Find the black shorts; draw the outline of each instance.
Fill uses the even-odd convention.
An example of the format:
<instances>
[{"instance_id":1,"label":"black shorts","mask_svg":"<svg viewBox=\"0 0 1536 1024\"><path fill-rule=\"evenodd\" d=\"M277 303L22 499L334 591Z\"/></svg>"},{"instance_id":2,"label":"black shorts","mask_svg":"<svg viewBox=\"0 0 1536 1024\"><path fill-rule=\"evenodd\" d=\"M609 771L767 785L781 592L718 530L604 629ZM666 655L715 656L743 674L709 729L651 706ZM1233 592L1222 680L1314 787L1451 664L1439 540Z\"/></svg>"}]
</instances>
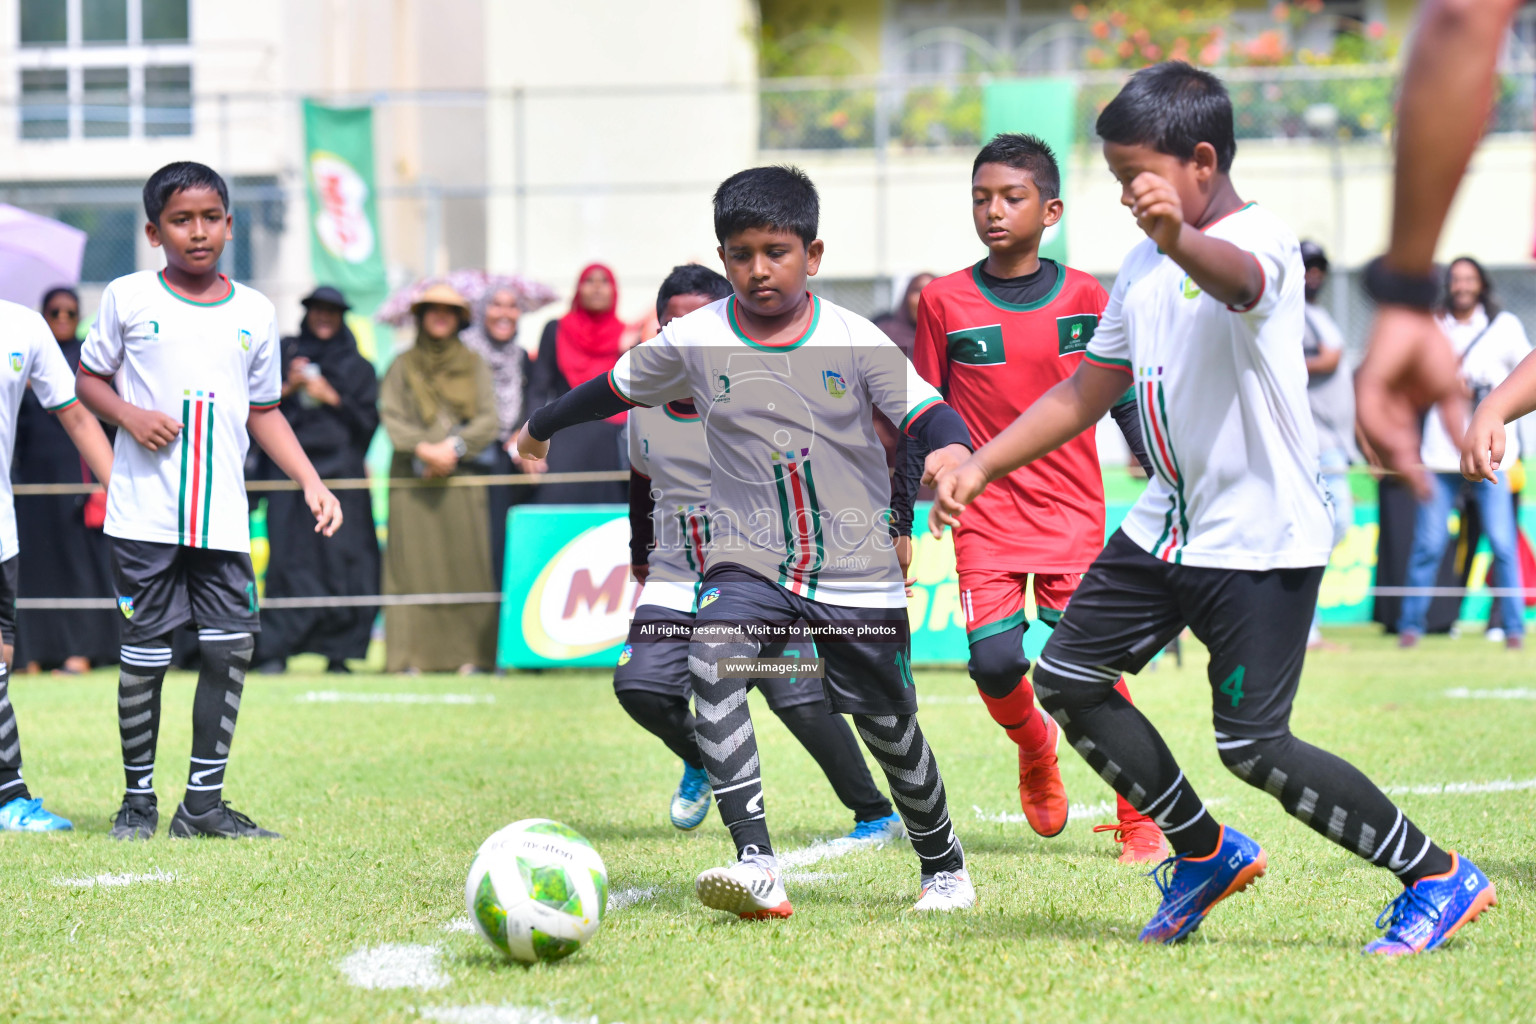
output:
<instances>
[{"instance_id":1,"label":"black shorts","mask_svg":"<svg viewBox=\"0 0 1536 1024\"><path fill-rule=\"evenodd\" d=\"M14 645L16 632L16 605L19 576L19 556L13 556L0 563L0 634L5 645Z\"/></svg>"},{"instance_id":2,"label":"black shorts","mask_svg":"<svg viewBox=\"0 0 1536 1024\"><path fill-rule=\"evenodd\" d=\"M1187 626L1209 650L1214 723L1217 732L1241 739L1270 739L1286 734L1324 567L1246 571L1169 564L1151 556L1118 530L1087 572L1043 651L1038 664L1049 671L1075 679L1099 678L1103 669L1135 674Z\"/></svg>"},{"instance_id":3,"label":"black shorts","mask_svg":"<svg viewBox=\"0 0 1536 1024\"><path fill-rule=\"evenodd\" d=\"M122 643L140 643L158 638L190 622L200 628L255 633L260 630L255 575L247 553L111 538L112 562L119 610L122 615Z\"/></svg>"},{"instance_id":4,"label":"black shorts","mask_svg":"<svg viewBox=\"0 0 1536 1024\"><path fill-rule=\"evenodd\" d=\"M859 608L828 604L798 596L758 574L735 564L723 563L707 570L701 585L696 627L731 625L746 628L757 626L784 631L802 619L815 641L816 654L824 661L823 689L827 708L834 713L874 715L915 715L918 704L910 664L910 635L906 608ZM760 656L777 657L785 651L783 641L762 645Z\"/></svg>"},{"instance_id":5,"label":"black shorts","mask_svg":"<svg viewBox=\"0 0 1536 1024\"><path fill-rule=\"evenodd\" d=\"M643 604L636 611L614 675L615 692L644 691L691 699L688 659L689 638L695 618L694 614ZM814 677L766 677L753 680L753 684L773 711L825 701L821 678ZM783 657L816 658L816 649L802 629L799 637L786 644Z\"/></svg>"}]
</instances>

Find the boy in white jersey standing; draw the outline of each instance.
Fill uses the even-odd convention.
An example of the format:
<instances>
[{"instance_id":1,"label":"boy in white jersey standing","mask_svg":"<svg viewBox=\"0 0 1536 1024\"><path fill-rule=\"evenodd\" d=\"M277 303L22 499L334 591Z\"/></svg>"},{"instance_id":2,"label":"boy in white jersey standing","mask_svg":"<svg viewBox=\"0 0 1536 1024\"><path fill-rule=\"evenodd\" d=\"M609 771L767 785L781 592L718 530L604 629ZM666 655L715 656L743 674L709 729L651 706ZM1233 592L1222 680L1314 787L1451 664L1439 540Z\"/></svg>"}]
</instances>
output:
<instances>
[{"instance_id":1,"label":"boy in white jersey standing","mask_svg":"<svg viewBox=\"0 0 1536 1024\"><path fill-rule=\"evenodd\" d=\"M0 656L0 831L47 831L72 829L71 822L43 808L41 799L32 796L23 780L19 730L8 692L9 668L13 654L19 560L17 527L11 489L11 463L16 437L17 415L27 388L31 387L44 408L58 417L93 473L107 487L112 463L111 447L95 418L76 399L73 375L50 329L38 313L14 303L0 300L0 336L8 348L8 360L0 370L0 635L3 639L3 652Z\"/></svg>"},{"instance_id":2,"label":"boy in white jersey standing","mask_svg":"<svg viewBox=\"0 0 1536 1024\"><path fill-rule=\"evenodd\" d=\"M873 323L808 293L807 282L820 265L819 200L813 183L795 167L760 167L738 173L721 184L714 197L714 223L732 295L671 323L656 338L625 353L605 380L597 377L535 413L518 437L524 458L542 458L551 435L563 426L605 417L622 408L691 398L704 417L710 459L709 540L689 658L698 743L720 813L736 844L738 862L700 874L695 887L703 904L748 918L787 917L791 912L766 828L760 763L745 693L752 678L765 673L751 659L782 651L791 626L804 619L824 664L824 689L830 711L848 714L883 771L921 865L918 910L952 910L973 906L976 895L951 826L942 779L917 722L903 579L890 538L890 477L871 421L873 406L929 450L951 458L969 453L969 434L960 418Z\"/></svg>"},{"instance_id":3,"label":"boy in white jersey standing","mask_svg":"<svg viewBox=\"0 0 1536 1024\"><path fill-rule=\"evenodd\" d=\"M631 560L634 578L644 585L614 677L616 697L632 719L663 741L684 763L684 773L670 804L671 824L684 831L696 829L707 816L711 795L690 709L688 650L704 568L704 551L709 539L709 459L702 418L690 399L651 408L636 407L629 412ZM820 678L782 675L757 679L756 686L772 711L819 765L841 801L854 813L855 828L837 844L879 845L904 836L902 822L875 784L851 731L841 716L827 712ZM695 263L674 268L658 290L657 314L660 327L733 293L726 278ZM816 652L803 635L793 639L784 656L815 658Z\"/></svg>"},{"instance_id":4,"label":"boy in white jersey standing","mask_svg":"<svg viewBox=\"0 0 1536 1024\"><path fill-rule=\"evenodd\" d=\"M1430 950L1495 902L1493 886L1471 862L1436 847L1361 771L1290 734L1289 722L1320 582L1332 545L1330 514L1315 469L1315 445L1301 348L1304 272L1298 239L1278 218L1239 199L1228 174L1236 148L1231 103L1219 79L1184 64L1167 63L1139 71L1097 119L1106 160L1122 187L1122 199L1148 237L1127 257L1082 364L964 464L939 478L933 526L950 525L991 480L1044 455L1096 422L1134 381L1146 426L1146 444L1157 472L1145 493L1089 571L1041 655L1034 680L1037 694L1079 753L1132 805L1155 820L1175 851L1157 872L1163 903L1141 934L1143 941L1173 943L1192 933L1214 905L1265 872L1267 855L1256 843L1212 818L1152 724L1112 688L1121 672L1136 672L1188 624L1207 646L1218 753L1233 774L1276 797L1288 812L1334 842L1399 876L1406 887L1382 916L1388 932L1365 947L1369 953L1400 954Z\"/></svg>"},{"instance_id":5,"label":"boy in white jersey standing","mask_svg":"<svg viewBox=\"0 0 1536 1024\"><path fill-rule=\"evenodd\" d=\"M192 752L186 794L168 829L173 837L276 838L222 800L222 789L243 687L259 625L243 469L249 434L303 490L320 532L330 537L341 524L340 505L322 483L280 412L279 339L273 306L264 296L218 273L218 261L232 233L227 188L220 175L202 164L179 161L154 172L143 189L148 240L166 254L166 270L134 273L109 283L82 352L76 387L83 403L104 420L118 426L105 531L113 540L114 571L123 623L118 706L127 790L110 835L117 840L149 839L159 824L153 777L162 681L170 663L172 630L191 622L199 627L201 666L194 702Z\"/></svg>"}]
</instances>

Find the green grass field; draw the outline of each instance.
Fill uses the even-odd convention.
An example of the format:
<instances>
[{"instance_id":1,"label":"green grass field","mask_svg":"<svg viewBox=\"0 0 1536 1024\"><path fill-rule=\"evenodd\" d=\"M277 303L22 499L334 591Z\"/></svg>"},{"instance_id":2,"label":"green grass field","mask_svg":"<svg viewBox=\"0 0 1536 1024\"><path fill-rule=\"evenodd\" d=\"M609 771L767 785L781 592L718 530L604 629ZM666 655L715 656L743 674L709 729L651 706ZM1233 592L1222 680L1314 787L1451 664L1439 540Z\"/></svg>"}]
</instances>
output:
<instances>
[{"instance_id":1,"label":"green grass field","mask_svg":"<svg viewBox=\"0 0 1536 1024\"><path fill-rule=\"evenodd\" d=\"M1392 963L1359 956L1378 910L1397 890L1394 880L1327 843L1221 769L1211 738L1203 652L1131 681L1138 702L1159 725L1217 814L1262 841L1270 855L1269 875L1219 908L1190 943L1171 950L1134 941L1157 897L1150 879L1114 862L1108 839L1089 830L1106 817L1079 816L1058 839L1040 840L1017 820L1015 755L959 671L918 671L923 724L939 760L981 901L970 914L916 917L917 860L904 845L811 864L787 882L796 913L788 922L743 924L700 907L691 891L695 872L731 859L728 837L714 813L697 835L677 835L665 818L678 763L619 710L604 672L524 674L502 678L254 677L247 689L226 792L234 805L287 836L279 842L168 841L164 831L185 779L192 677L170 678L160 750L161 834L150 843L117 845L105 837L122 789L112 677L13 680L31 788L78 825L73 835L0 835L0 1020L145 1021L701 1021L1338 1020L1531 1020L1536 1014L1536 789L1398 797L1429 834L1474 858L1497 884L1501 904L1436 954ZM1536 778L1536 699L1455 699L1446 690L1530 687L1532 659L1473 639L1432 639L1408 655L1366 631L1335 631L1352 649L1311 658L1293 725L1298 734L1352 759L1384 786L1419 787ZM616 902L598 939L566 962L529 968L505 962L477 937L451 927L464 918L463 881L476 846L500 825L527 816L557 817L587 834L606 859ZM809 758L758 703L770 819L780 854L844 832L852 824ZM352 953L388 944L415 945L435 988L357 988L340 966ZM474 695L480 703L325 703L305 695L336 689L351 694ZM1096 806L1111 793L1067 750L1062 767L1073 802Z\"/></svg>"}]
</instances>

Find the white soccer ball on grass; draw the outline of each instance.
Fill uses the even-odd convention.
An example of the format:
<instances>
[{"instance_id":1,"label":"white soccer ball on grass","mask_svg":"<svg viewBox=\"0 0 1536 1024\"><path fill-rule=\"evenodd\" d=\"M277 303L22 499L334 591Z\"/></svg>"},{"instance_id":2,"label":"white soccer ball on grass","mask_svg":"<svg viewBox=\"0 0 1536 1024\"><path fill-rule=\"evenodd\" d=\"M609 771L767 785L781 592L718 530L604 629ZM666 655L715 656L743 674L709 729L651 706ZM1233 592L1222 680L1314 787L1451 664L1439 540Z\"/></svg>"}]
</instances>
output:
<instances>
[{"instance_id":1,"label":"white soccer ball on grass","mask_svg":"<svg viewBox=\"0 0 1536 1024\"><path fill-rule=\"evenodd\" d=\"M600 855L578 831L550 819L523 819L496 832L479 847L466 883L466 907L478 933L491 945L513 959L526 963L562 959L592 940L599 930L606 910L608 888L606 868Z\"/></svg>"}]
</instances>

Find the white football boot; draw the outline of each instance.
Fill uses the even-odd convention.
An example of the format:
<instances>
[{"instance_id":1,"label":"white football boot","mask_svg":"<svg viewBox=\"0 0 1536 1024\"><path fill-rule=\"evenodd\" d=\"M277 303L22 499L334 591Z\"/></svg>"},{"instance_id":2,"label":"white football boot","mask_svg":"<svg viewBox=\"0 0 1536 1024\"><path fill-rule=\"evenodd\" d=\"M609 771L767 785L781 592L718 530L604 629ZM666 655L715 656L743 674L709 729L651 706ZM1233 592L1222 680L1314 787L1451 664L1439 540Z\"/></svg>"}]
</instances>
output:
<instances>
[{"instance_id":1,"label":"white football boot","mask_svg":"<svg viewBox=\"0 0 1536 1024\"><path fill-rule=\"evenodd\" d=\"M784 889L775 856L759 853L757 847L749 845L743 850L741 859L732 865L706 870L696 878L696 892L701 902L707 907L736 914L743 919L788 918L793 911Z\"/></svg>"},{"instance_id":2,"label":"white football boot","mask_svg":"<svg viewBox=\"0 0 1536 1024\"><path fill-rule=\"evenodd\" d=\"M918 911L948 911L969 909L975 905L977 895L964 865L954 872L941 871L931 875L921 875L919 899L912 909Z\"/></svg>"}]
</instances>

